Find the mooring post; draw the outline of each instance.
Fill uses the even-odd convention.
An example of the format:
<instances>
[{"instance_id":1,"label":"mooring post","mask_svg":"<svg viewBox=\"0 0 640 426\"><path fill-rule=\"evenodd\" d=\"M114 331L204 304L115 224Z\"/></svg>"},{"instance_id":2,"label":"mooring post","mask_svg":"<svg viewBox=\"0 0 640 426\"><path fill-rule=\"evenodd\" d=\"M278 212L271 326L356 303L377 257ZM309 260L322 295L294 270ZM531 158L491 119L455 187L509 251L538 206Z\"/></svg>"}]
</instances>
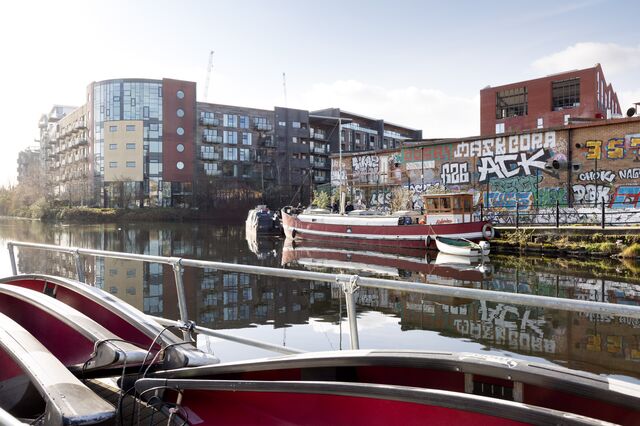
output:
<instances>
[{"instance_id":1,"label":"mooring post","mask_svg":"<svg viewBox=\"0 0 640 426\"><path fill-rule=\"evenodd\" d=\"M519 227L519 203L516 199L516 229L520 228Z\"/></svg>"},{"instance_id":2,"label":"mooring post","mask_svg":"<svg viewBox=\"0 0 640 426\"><path fill-rule=\"evenodd\" d=\"M556 200L556 228L559 228L559 213L560 215L559 208L559 200Z\"/></svg>"},{"instance_id":3,"label":"mooring post","mask_svg":"<svg viewBox=\"0 0 640 426\"><path fill-rule=\"evenodd\" d=\"M601 216L601 228L604 229L605 229L605 205L604 201L602 201Z\"/></svg>"}]
</instances>

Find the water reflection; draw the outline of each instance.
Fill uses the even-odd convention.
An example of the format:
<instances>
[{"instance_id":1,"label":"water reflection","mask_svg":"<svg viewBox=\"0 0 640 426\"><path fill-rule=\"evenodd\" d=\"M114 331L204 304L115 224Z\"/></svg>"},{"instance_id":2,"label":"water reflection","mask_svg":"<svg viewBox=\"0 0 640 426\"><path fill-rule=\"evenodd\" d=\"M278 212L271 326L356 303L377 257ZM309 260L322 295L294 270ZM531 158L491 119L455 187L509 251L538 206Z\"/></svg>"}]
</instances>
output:
<instances>
[{"instance_id":1,"label":"water reflection","mask_svg":"<svg viewBox=\"0 0 640 426\"><path fill-rule=\"evenodd\" d=\"M227 262L348 273L430 283L636 305L640 304L640 287L637 273L620 263L609 261L587 263L564 260L491 256L491 261L480 264L409 250L369 249L291 242L276 238L245 238L244 227L177 223L163 224L73 226L46 225L36 222L1 219L0 238L48 243L165 256L178 256ZM640 378L640 320L618 318L448 297L438 297L381 289L361 288L356 294L362 348L395 348L441 350L486 350L546 360L600 373L616 373ZM341 348L344 315L344 297L339 286L324 283L295 281L208 269L185 268L184 277L189 316L202 325L217 329L232 329L247 336L282 344L285 335L292 346L310 350ZM84 258L87 281L114 294L147 313L172 318L179 317L173 272L170 266L108 259ZM72 257L21 248L17 259L20 272L39 272L75 277L75 265ZM4 275L11 274L7 261L0 264Z\"/></svg>"}]
</instances>

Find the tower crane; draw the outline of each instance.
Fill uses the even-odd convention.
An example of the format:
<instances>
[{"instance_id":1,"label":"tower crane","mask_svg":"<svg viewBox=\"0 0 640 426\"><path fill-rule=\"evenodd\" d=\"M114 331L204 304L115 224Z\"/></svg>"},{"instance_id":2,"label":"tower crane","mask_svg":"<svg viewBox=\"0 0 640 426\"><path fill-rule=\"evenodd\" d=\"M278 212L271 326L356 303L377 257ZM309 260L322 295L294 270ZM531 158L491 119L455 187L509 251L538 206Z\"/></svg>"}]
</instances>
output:
<instances>
[{"instance_id":1,"label":"tower crane","mask_svg":"<svg viewBox=\"0 0 640 426\"><path fill-rule=\"evenodd\" d=\"M209 55L209 59L208 64L206 77L204 91L204 98L205 102L206 102L208 98L209 88L210 78L213 66L213 58L214 52L215 51L211 50Z\"/></svg>"}]
</instances>

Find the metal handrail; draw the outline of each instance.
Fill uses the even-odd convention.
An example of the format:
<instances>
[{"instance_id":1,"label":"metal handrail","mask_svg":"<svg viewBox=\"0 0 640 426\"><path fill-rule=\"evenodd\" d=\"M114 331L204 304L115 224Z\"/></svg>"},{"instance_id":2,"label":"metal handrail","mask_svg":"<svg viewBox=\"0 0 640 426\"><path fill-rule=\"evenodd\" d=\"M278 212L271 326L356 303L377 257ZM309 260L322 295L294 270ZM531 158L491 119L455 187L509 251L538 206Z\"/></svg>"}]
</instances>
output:
<instances>
[{"instance_id":1,"label":"metal handrail","mask_svg":"<svg viewBox=\"0 0 640 426\"><path fill-rule=\"evenodd\" d=\"M355 300L352 294L360 287L377 288L433 295L539 307L577 312L636 318L640 318L640 306L636 306L558 298L553 297L460 287L452 287L428 282L420 283L365 277L356 275L327 273L238 264L171 257L136 254L34 243L11 241L7 245L9 251L13 275L17 275L14 247L41 249L75 255L78 280L84 282L84 270L78 256L84 255L167 264L173 266L181 323L189 323L182 273L184 267L194 267L294 279L340 284L345 294L350 328L351 347L356 350L359 346L355 310ZM229 336L199 327L203 333L227 339ZM281 348L262 342L252 341L259 347L272 346L268 349ZM238 342L243 339L233 338ZM165 318L164 321L174 322Z\"/></svg>"}]
</instances>

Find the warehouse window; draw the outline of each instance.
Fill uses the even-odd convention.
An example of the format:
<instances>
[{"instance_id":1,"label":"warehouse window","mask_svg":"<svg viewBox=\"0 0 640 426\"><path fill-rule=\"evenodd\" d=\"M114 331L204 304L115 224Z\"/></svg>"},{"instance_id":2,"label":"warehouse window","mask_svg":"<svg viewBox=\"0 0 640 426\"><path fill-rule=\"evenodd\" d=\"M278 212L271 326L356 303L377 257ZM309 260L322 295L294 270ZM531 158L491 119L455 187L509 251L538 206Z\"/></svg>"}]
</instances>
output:
<instances>
[{"instance_id":1,"label":"warehouse window","mask_svg":"<svg viewBox=\"0 0 640 426\"><path fill-rule=\"evenodd\" d=\"M496 93L496 118L499 119L515 116L524 116L528 114L528 103L527 90L526 86L521 88L517 88L501 91Z\"/></svg>"},{"instance_id":2,"label":"warehouse window","mask_svg":"<svg viewBox=\"0 0 640 426\"><path fill-rule=\"evenodd\" d=\"M580 106L580 78L575 78L573 79L552 82L552 110L558 110Z\"/></svg>"}]
</instances>

